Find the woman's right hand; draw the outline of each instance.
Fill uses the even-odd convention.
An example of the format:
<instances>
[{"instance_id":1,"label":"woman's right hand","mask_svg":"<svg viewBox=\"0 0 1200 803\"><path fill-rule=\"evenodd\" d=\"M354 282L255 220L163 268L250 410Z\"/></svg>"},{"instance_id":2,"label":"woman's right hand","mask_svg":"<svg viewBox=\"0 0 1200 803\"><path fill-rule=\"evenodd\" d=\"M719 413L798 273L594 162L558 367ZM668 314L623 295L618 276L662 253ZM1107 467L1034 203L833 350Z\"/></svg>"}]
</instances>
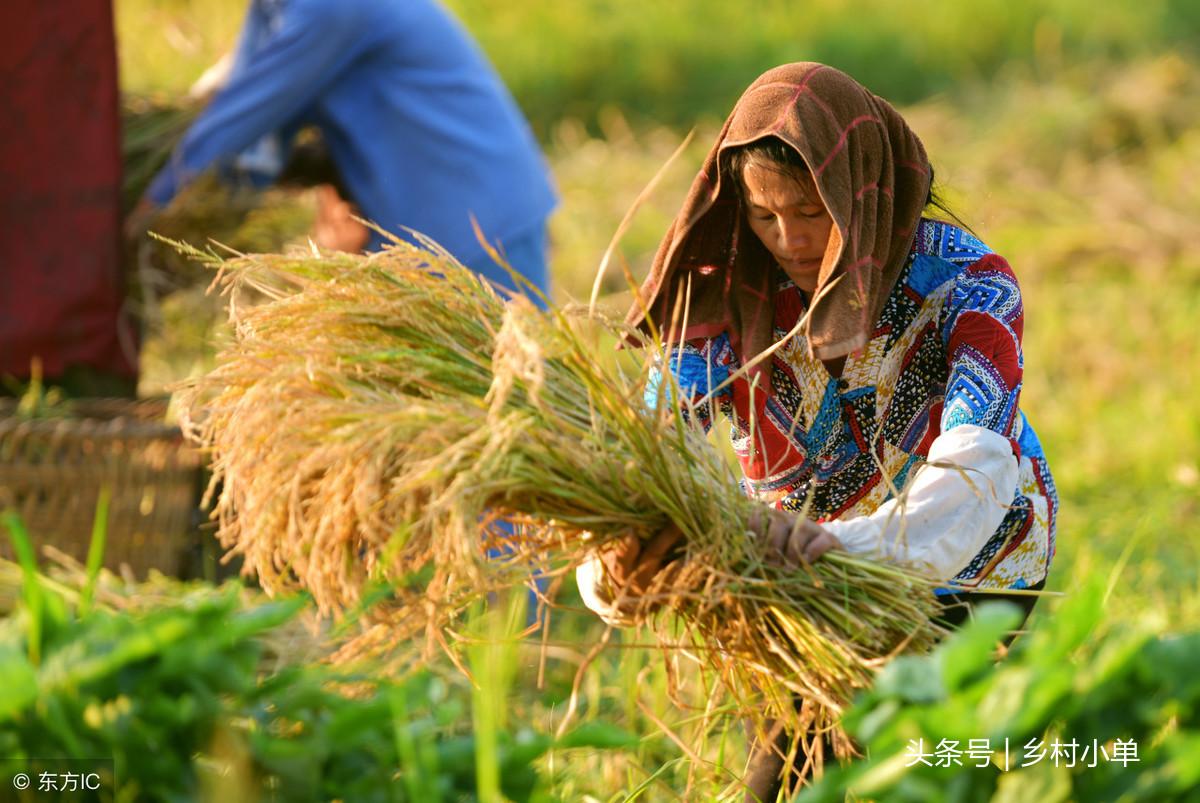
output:
<instances>
[{"instance_id":1,"label":"woman's right hand","mask_svg":"<svg viewBox=\"0 0 1200 803\"><path fill-rule=\"evenodd\" d=\"M638 607L642 599L657 582L661 585L669 584L671 576L663 573L677 571L682 562L672 553L673 548L683 540L683 533L672 522L650 540L643 540L634 535L627 535L598 550L599 558L615 592L614 600L622 611L627 613Z\"/></svg>"}]
</instances>

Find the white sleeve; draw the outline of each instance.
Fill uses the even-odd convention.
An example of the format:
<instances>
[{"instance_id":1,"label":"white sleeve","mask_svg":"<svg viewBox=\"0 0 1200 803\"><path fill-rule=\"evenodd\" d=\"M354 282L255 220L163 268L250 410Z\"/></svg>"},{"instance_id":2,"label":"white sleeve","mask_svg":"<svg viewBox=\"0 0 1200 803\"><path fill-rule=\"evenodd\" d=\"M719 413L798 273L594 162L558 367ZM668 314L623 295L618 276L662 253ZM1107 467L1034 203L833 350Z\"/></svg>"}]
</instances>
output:
<instances>
[{"instance_id":1,"label":"white sleeve","mask_svg":"<svg viewBox=\"0 0 1200 803\"><path fill-rule=\"evenodd\" d=\"M938 580L949 580L963 570L1000 526L1015 496L1018 479L1018 463L1009 441L997 432L975 425L959 425L937 437L930 447L927 463L919 468L903 501L891 499L868 516L822 523L851 553L868 555L887 562L907 564L925 570Z\"/></svg>"},{"instance_id":2,"label":"white sleeve","mask_svg":"<svg viewBox=\"0 0 1200 803\"><path fill-rule=\"evenodd\" d=\"M620 612L613 602L614 595L610 586L604 566L597 554L593 551L587 557L576 569L576 581L583 603L609 625L618 626L629 626L633 624L632 620Z\"/></svg>"}]
</instances>

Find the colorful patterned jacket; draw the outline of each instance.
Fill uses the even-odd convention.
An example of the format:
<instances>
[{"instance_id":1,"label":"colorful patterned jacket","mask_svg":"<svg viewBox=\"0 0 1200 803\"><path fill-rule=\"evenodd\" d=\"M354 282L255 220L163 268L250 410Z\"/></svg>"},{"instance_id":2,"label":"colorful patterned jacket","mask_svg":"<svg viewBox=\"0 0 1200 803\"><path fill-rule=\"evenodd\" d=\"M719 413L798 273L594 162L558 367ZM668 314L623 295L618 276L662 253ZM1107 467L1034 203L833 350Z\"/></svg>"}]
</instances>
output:
<instances>
[{"instance_id":1,"label":"colorful patterned jacket","mask_svg":"<svg viewBox=\"0 0 1200 803\"><path fill-rule=\"evenodd\" d=\"M810 516L825 523L850 551L929 566L939 577L967 587L1024 588L1043 582L1055 549L1056 491L1040 442L1018 406L1022 377L1023 308L1017 280L1007 263L971 234L948 223L922 219L908 263L888 299L868 345L848 357L840 377L832 377L822 362L811 357L801 335L774 354L771 392L752 391L744 377L726 381L740 365L725 335L686 344L672 353L671 364L690 411L708 427L716 410L728 418L747 493L785 509L800 510L811 496ZM805 310L805 296L781 273L775 301L776 339L783 338ZM647 402L655 405L664 394L656 375L647 387Z\"/></svg>"}]
</instances>

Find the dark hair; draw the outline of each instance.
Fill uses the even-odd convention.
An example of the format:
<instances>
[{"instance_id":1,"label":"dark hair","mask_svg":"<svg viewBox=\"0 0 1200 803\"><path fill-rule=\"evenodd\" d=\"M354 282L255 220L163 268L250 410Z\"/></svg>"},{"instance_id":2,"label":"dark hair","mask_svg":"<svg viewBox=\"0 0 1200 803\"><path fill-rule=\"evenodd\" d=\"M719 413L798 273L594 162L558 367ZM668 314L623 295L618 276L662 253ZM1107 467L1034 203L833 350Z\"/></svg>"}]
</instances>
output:
<instances>
[{"instance_id":1,"label":"dark hair","mask_svg":"<svg viewBox=\"0 0 1200 803\"><path fill-rule=\"evenodd\" d=\"M930 185L926 200L926 208L931 207L963 229L974 235L974 230L959 217L947 204L936 187L934 168L930 164Z\"/></svg>"},{"instance_id":2,"label":"dark hair","mask_svg":"<svg viewBox=\"0 0 1200 803\"><path fill-rule=\"evenodd\" d=\"M796 149L777 137L769 136L728 150L724 163L725 177L732 182L741 200L745 200L744 194L745 190L742 175L745 167L753 162L780 174L798 177L809 174L810 168Z\"/></svg>"},{"instance_id":3,"label":"dark hair","mask_svg":"<svg viewBox=\"0 0 1200 803\"><path fill-rule=\"evenodd\" d=\"M796 149L777 137L769 136L731 149L727 152L723 164L724 178L732 181L740 199L744 201L745 190L742 175L744 168L752 162L784 175L800 176L810 173L810 168ZM930 185L925 204L926 208L932 208L967 231L974 232L948 205L934 186L934 169L930 165Z\"/></svg>"}]
</instances>

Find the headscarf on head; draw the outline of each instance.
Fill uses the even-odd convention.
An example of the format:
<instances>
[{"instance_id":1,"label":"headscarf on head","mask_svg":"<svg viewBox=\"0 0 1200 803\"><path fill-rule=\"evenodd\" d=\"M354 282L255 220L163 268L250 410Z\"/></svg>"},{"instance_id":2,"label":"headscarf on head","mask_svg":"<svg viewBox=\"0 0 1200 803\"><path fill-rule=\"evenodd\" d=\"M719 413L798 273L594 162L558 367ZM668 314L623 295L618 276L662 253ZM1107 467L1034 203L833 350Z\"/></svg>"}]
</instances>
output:
<instances>
[{"instance_id":1,"label":"headscarf on head","mask_svg":"<svg viewBox=\"0 0 1200 803\"><path fill-rule=\"evenodd\" d=\"M747 225L738 187L721 175L727 150L774 136L801 154L833 221L805 334L814 357L827 360L843 356L865 345L887 298L905 264L930 187L931 171L921 141L892 106L837 69L814 62L779 66L761 75L740 97L658 249L651 270L626 320L630 325L646 327L648 316L659 328L668 343L726 333L743 363L773 343L775 261ZM684 310L675 308L691 281L683 332Z\"/></svg>"}]
</instances>

